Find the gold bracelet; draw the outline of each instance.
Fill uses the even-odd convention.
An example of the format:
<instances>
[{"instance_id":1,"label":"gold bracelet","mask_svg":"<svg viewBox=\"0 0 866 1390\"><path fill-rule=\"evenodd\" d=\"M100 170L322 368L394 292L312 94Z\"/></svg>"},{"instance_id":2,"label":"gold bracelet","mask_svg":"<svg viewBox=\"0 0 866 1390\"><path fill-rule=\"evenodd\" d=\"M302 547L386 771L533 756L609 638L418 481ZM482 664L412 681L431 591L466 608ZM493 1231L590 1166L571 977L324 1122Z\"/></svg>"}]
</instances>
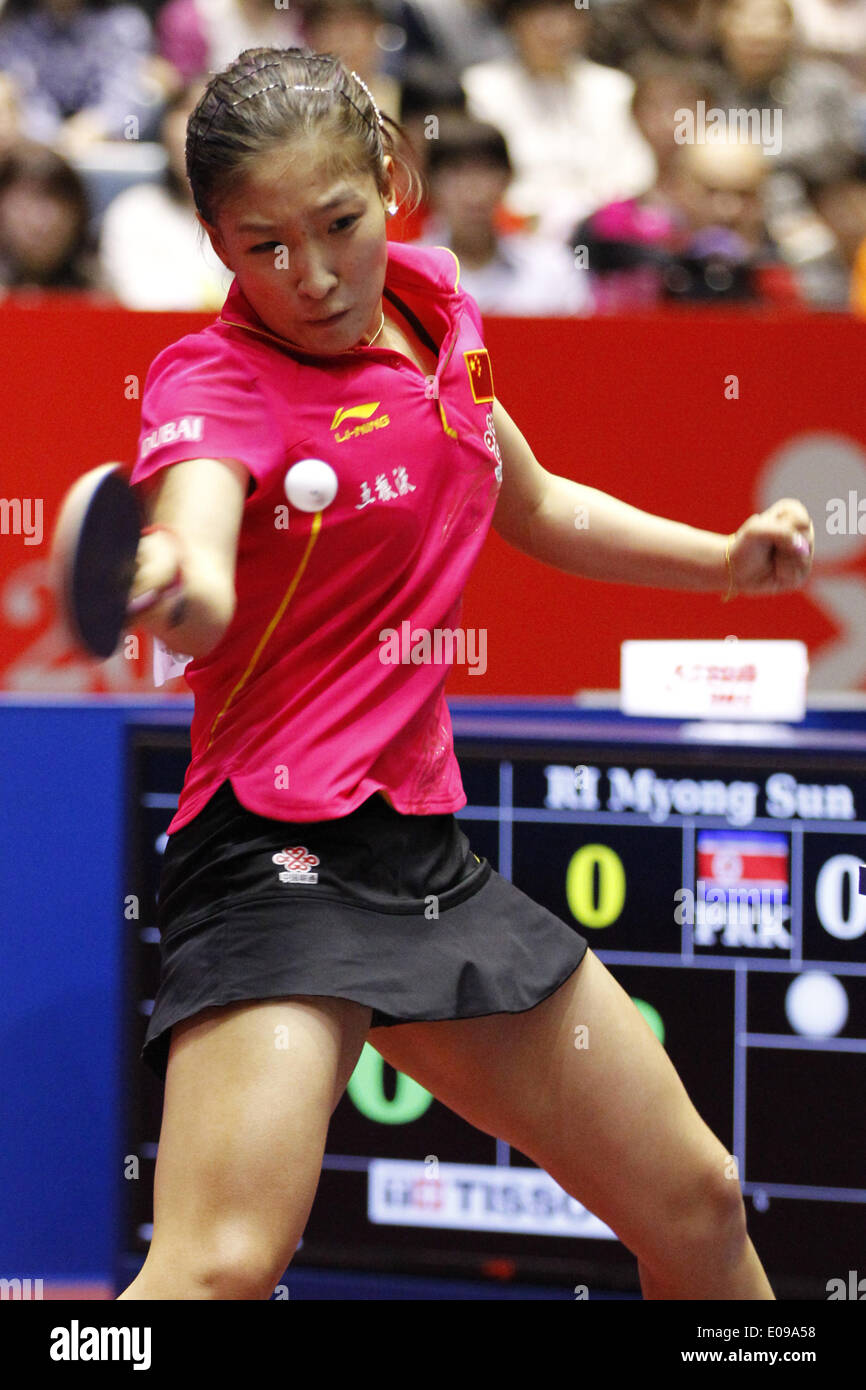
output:
<instances>
[{"instance_id":1,"label":"gold bracelet","mask_svg":"<svg viewBox=\"0 0 866 1390\"><path fill-rule=\"evenodd\" d=\"M735 595L735 590L733 580L733 574L730 556L730 549L732 541L735 539L736 533L731 533L728 537L726 545L725 558L729 582L727 591L723 598L722 602L729 602Z\"/></svg>"}]
</instances>

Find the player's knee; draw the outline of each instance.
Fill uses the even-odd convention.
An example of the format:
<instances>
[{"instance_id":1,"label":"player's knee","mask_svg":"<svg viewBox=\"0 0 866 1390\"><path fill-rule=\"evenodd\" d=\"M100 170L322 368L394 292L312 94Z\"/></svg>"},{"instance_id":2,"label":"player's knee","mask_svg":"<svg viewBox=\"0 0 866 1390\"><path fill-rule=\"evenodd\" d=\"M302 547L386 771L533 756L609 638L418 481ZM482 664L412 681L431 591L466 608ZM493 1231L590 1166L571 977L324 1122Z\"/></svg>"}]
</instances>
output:
<instances>
[{"instance_id":1,"label":"player's knee","mask_svg":"<svg viewBox=\"0 0 866 1390\"><path fill-rule=\"evenodd\" d=\"M679 1214L675 1224L681 1249L692 1252L699 1257L711 1255L714 1261L727 1265L736 1263L741 1256L747 1237L745 1206L735 1167L729 1155L721 1155L700 1164L687 1183L679 1204Z\"/></svg>"},{"instance_id":2,"label":"player's knee","mask_svg":"<svg viewBox=\"0 0 866 1390\"><path fill-rule=\"evenodd\" d=\"M291 1257L291 1250L262 1236L260 1231L235 1226L224 1230L203 1250L197 1276L213 1300L266 1300L270 1298Z\"/></svg>"}]
</instances>

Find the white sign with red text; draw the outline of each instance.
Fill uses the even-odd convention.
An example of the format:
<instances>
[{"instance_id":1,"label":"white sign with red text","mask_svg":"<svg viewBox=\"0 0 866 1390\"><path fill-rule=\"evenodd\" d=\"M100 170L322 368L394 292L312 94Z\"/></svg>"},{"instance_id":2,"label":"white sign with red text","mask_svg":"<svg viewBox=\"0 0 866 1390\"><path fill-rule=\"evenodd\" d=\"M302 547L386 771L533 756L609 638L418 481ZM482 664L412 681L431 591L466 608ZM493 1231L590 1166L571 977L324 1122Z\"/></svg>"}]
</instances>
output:
<instances>
[{"instance_id":1,"label":"white sign with red text","mask_svg":"<svg viewBox=\"0 0 866 1390\"><path fill-rule=\"evenodd\" d=\"M805 717L809 651L803 642L787 640L724 640L626 641L621 644L620 706L623 713L639 716L787 721L801 721Z\"/></svg>"}]
</instances>

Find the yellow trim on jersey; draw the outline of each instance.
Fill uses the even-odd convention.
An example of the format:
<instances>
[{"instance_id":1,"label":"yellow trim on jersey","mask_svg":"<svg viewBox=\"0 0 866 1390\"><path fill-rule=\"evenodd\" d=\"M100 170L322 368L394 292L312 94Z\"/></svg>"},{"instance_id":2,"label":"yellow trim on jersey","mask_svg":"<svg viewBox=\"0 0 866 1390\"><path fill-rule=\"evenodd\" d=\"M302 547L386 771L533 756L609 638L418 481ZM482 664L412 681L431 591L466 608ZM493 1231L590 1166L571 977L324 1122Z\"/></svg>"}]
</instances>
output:
<instances>
[{"instance_id":1,"label":"yellow trim on jersey","mask_svg":"<svg viewBox=\"0 0 866 1390\"><path fill-rule=\"evenodd\" d=\"M459 439L459 433L448 425L441 398L437 397L440 411L440 416L444 431L453 438ZM444 374L457 343L457 336L456 334L448 354L439 372L440 376Z\"/></svg>"},{"instance_id":2,"label":"yellow trim on jersey","mask_svg":"<svg viewBox=\"0 0 866 1390\"><path fill-rule=\"evenodd\" d=\"M454 285L454 290L458 289L460 274L460 267L459 260L451 248L446 246L441 246L433 249L443 249L449 252L454 258L457 268L457 274Z\"/></svg>"},{"instance_id":3,"label":"yellow trim on jersey","mask_svg":"<svg viewBox=\"0 0 866 1390\"><path fill-rule=\"evenodd\" d=\"M444 431L453 438L458 439L459 435L457 431L450 427L447 421L442 403L440 398L439 403L440 415Z\"/></svg>"},{"instance_id":4,"label":"yellow trim on jersey","mask_svg":"<svg viewBox=\"0 0 866 1390\"><path fill-rule=\"evenodd\" d=\"M237 694L248 680L266 644L280 620L300 581L321 528L323 512L319 511L314 516L309 540L304 554L292 580L274 616L269 623L252 656L244 673L231 692L222 708L214 719L207 748L209 750L214 740L217 725L228 709Z\"/></svg>"},{"instance_id":5,"label":"yellow trim on jersey","mask_svg":"<svg viewBox=\"0 0 866 1390\"><path fill-rule=\"evenodd\" d=\"M229 326L234 326L267 338L284 346L294 347L303 352L304 349L286 339L280 337L266 330L259 329L253 326L244 323L226 319L220 314L218 317L218 321Z\"/></svg>"}]
</instances>

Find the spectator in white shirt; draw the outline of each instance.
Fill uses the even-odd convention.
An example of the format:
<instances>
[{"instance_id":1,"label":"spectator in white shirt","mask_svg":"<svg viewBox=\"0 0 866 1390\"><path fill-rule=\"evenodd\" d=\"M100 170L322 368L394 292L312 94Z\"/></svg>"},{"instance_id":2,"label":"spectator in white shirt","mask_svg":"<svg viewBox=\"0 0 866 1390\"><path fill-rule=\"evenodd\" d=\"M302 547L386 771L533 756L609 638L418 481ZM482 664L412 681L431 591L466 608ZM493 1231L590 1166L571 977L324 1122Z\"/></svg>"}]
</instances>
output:
<instances>
[{"instance_id":1,"label":"spectator in white shirt","mask_svg":"<svg viewBox=\"0 0 866 1390\"><path fill-rule=\"evenodd\" d=\"M631 112L633 81L626 74L592 62L582 54L589 35L588 11L576 9L573 0L491 0L514 44L514 57L468 66L461 75L470 113L498 126L505 136L516 173L507 195L508 210L525 219L532 229L562 241L578 221L612 199L636 196L653 183L656 171L653 154L640 135Z\"/></svg>"},{"instance_id":2,"label":"spectator in white shirt","mask_svg":"<svg viewBox=\"0 0 866 1390\"><path fill-rule=\"evenodd\" d=\"M866 87L866 0L792 0L794 14L801 51L809 56L833 60L843 65L857 81L861 91Z\"/></svg>"},{"instance_id":3,"label":"spectator in white shirt","mask_svg":"<svg viewBox=\"0 0 866 1390\"><path fill-rule=\"evenodd\" d=\"M197 83L183 88L169 103L161 123L161 138L167 153L166 173L162 184L142 183L125 190L108 206L101 225L100 254L103 284L127 308L144 310L205 310L221 308L232 278L213 251L198 222L185 171L186 123L205 87Z\"/></svg>"},{"instance_id":4,"label":"spectator in white shirt","mask_svg":"<svg viewBox=\"0 0 866 1390\"><path fill-rule=\"evenodd\" d=\"M441 115L437 139L430 141L427 171L431 216L420 243L449 246L460 262L460 283L476 300L483 314L524 316L569 315L589 312L589 294L584 270L576 265L568 247L527 232L502 232L497 224L502 201L513 174L505 138L497 128L458 112Z\"/></svg>"}]
</instances>

